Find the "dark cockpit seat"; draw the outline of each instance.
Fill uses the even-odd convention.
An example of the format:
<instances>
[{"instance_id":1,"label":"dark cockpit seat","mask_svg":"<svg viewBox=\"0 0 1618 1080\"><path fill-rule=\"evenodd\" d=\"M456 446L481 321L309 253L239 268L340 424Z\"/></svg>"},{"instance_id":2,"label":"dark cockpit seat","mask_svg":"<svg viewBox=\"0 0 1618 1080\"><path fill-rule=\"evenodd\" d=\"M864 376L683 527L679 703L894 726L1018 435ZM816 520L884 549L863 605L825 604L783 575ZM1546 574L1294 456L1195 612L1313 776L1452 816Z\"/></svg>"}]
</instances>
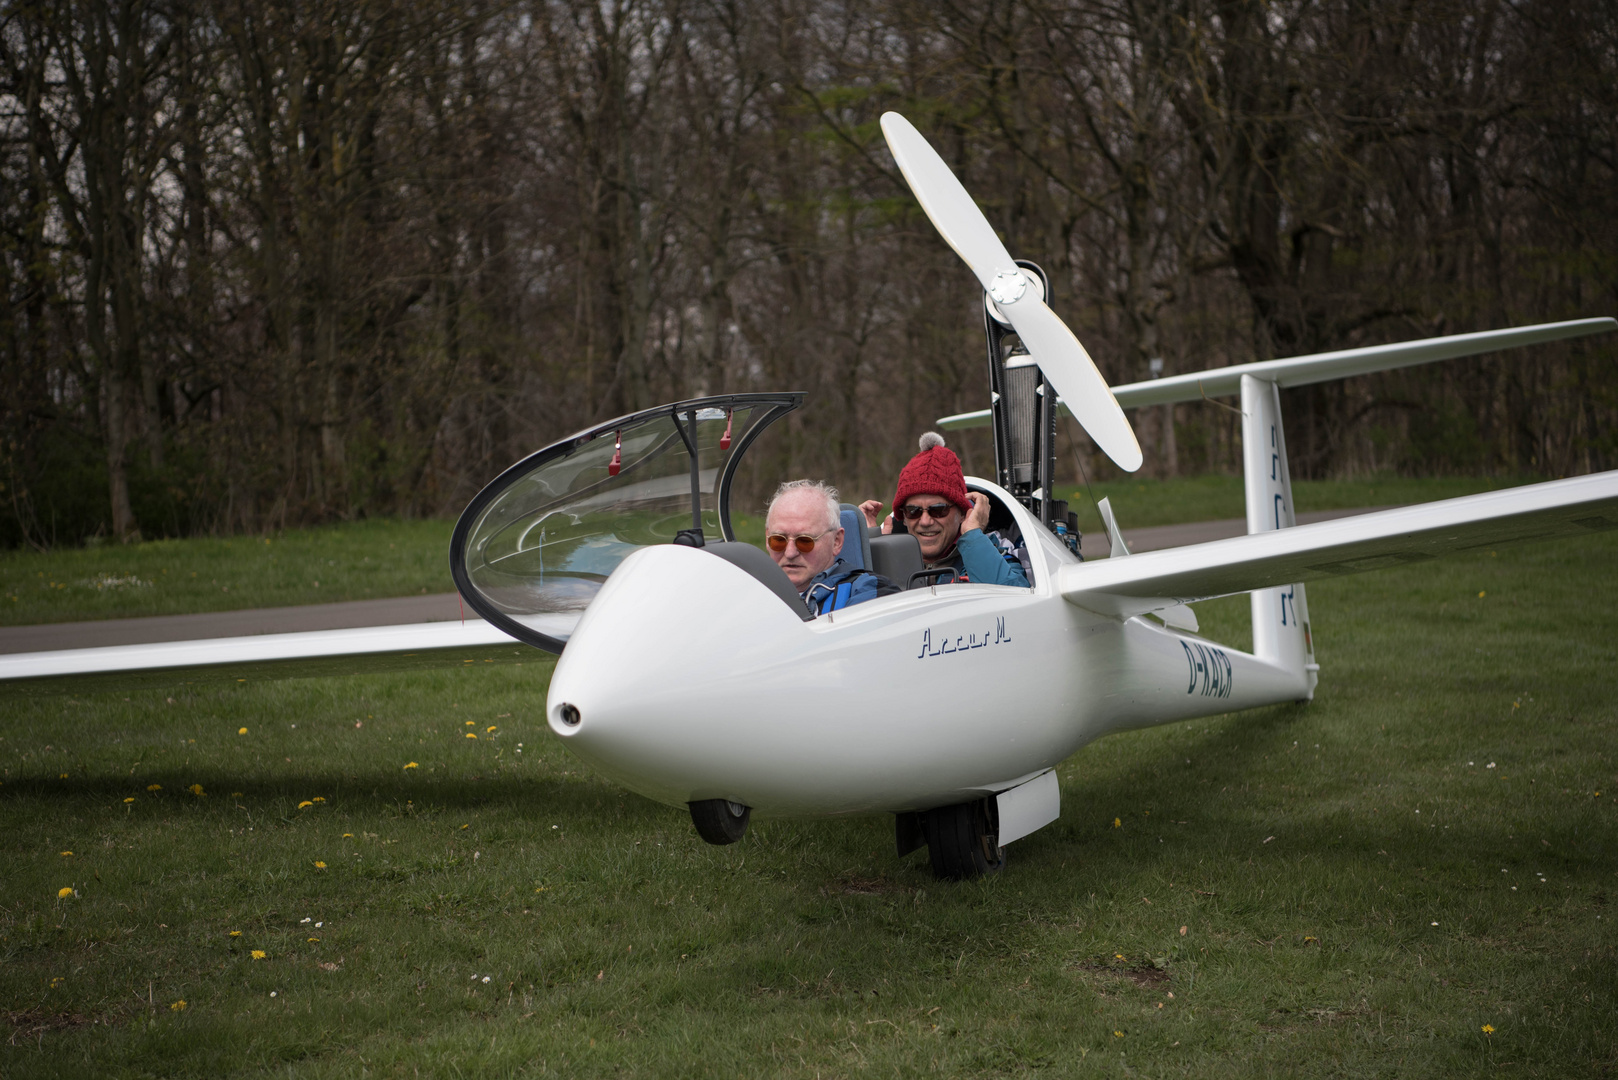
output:
<instances>
[{"instance_id":1,"label":"dark cockpit seat","mask_svg":"<svg viewBox=\"0 0 1618 1080\"><path fill-rule=\"evenodd\" d=\"M918 541L911 534L895 532L891 534L872 536L869 541L872 571L888 579L903 589L909 588L913 575L923 570L923 562Z\"/></svg>"}]
</instances>

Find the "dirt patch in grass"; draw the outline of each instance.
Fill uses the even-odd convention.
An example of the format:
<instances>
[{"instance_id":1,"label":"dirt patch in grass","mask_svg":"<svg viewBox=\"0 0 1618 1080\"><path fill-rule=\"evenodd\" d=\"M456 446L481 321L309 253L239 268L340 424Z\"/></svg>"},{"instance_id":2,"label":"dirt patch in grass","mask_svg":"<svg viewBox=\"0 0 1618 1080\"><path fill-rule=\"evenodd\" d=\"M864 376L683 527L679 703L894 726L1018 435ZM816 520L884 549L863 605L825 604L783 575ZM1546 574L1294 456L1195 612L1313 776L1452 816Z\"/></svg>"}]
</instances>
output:
<instances>
[{"instance_id":1,"label":"dirt patch in grass","mask_svg":"<svg viewBox=\"0 0 1618 1080\"><path fill-rule=\"evenodd\" d=\"M1143 988L1151 989L1166 985L1171 980L1166 961L1160 963L1152 960L1130 962L1102 959L1094 959L1082 962L1078 965L1081 970L1120 979L1126 979Z\"/></svg>"},{"instance_id":2,"label":"dirt patch in grass","mask_svg":"<svg viewBox=\"0 0 1618 1080\"><path fill-rule=\"evenodd\" d=\"M881 876L869 878L858 875L848 874L840 877L823 890L829 894L858 895L873 896L877 895L908 894L914 892L912 888Z\"/></svg>"},{"instance_id":3,"label":"dirt patch in grass","mask_svg":"<svg viewBox=\"0 0 1618 1080\"><path fill-rule=\"evenodd\" d=\"M107 1020L69 1011L52 1012L44 1009L28 1009L1 1013L11 1029L8 1039L9 1044L16 1045L29 1040L35 1040L47 1034L107 1023Z\"/></svg>"}]
</instances>

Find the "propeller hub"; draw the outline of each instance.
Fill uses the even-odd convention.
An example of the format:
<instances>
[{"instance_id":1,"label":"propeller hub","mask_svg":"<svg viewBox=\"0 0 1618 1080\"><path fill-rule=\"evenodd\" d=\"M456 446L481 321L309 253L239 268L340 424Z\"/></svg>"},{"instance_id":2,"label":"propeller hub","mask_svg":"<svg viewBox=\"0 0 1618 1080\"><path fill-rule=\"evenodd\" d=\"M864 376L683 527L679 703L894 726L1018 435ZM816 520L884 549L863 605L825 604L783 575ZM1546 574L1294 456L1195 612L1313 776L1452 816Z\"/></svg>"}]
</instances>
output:
<instances>
[{"instance_id":1,"label":"propeller hub","mask_svg":"<svg viewBox=\"0 0 1618 1080\"><path fill-rule=\"evenodd\" d=\"M988 292L997 305L1007 305L1016 303L1026 292L1028 285L1028 277L1019 269L1000 271L989 285Z\"/></svg>"}]
</instances>

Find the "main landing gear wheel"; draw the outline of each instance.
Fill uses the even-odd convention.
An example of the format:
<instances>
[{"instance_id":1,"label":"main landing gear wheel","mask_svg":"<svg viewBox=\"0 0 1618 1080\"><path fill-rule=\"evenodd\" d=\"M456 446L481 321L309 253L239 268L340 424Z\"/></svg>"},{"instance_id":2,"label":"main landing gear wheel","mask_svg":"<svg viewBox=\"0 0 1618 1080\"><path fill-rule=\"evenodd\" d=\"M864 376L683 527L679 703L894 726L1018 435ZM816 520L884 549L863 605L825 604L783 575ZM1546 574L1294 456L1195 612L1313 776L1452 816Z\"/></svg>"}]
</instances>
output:
<instances>
[{"instance_id":1,"label":"main landing gear wheel","mask_svg":"<svg viewBox=\"0 0 1618 1080\"><path fill-rule=\"evenodd\" d=\"M703 840L713 845L726 845L739 841L745 834L750 820L750 808L738 803L722 799L692 801L688 805L696 830Z\"/></svg>"},{"instance_id":2,"label":"main landing gear wheel","mask_svg":"<svg viewBox=\"0 0 1618 1080\"><path fill-rule=\"evenodd\" d=\"M1004 850L998 843L997 805L994 797L932 809L919 814L922 834L928 849L932 869L935 877L948 880L962 880L997 872L1005 866Z\"/></svg>"}]
</instances>

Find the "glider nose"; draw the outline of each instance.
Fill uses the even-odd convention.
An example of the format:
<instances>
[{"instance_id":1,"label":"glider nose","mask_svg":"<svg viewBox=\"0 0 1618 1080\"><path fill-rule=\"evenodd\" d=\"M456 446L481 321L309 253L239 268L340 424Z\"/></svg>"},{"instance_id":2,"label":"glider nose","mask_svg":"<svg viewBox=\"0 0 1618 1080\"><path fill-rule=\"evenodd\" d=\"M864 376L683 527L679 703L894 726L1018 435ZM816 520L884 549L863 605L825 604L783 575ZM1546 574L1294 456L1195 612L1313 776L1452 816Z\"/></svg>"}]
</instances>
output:
<instances>
[{"instance_id":1,"label":"glider nose","mask_svg":"<svg viewBox=\"0 0 1618 1080\"><path fill-rule=\"evenodd\" d=\"M635 552L614 571L581 619L556 665L547 698L546 718L550 727L581 759L631 789L664 802L683 803L691 797L740 752L734 739L721 734L756 724L756 703L737 681L802 652L808 632L801 617L768 588L725 559L697 549L662 544Z\"/></svg>"}]
</instances>

